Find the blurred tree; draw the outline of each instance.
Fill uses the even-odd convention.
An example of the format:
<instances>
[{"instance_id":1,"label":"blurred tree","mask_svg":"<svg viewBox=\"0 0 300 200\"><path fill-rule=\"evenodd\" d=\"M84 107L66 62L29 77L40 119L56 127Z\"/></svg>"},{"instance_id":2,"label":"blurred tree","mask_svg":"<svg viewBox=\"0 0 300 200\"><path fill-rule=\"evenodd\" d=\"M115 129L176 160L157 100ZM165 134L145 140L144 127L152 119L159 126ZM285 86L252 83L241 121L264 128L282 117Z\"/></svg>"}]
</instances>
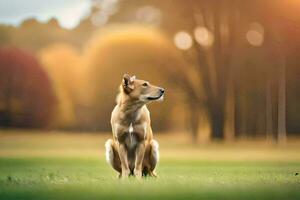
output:
<instances>
[{"instance_id":1,"label":"blurred tree","mask_svg":"<svg viewBox=\"0 0 300 200\"><path fill-rule=\"evenodd\" d=\"M17 48L1 48L0 53L0 126L7 127L44 127L50 124L55 108L55 97L49 80L47 75L41 67L34 56Z\"/></svg>"},{"instance_id":2,"label":"blurred tree","mask_svg":"<svg viewBox=\"0 0 300 200\"><path fill-rule=\"evenodd\" d=\"M260 7L268 7L270 11L268 14L261 10L260 14L263 18L269 33L270 40L268 42L270 58L276 58L275 69L272 69L273 73L273 80L275 77L276 85L276 90L272 92L272 88L268 86L267 96L269 109L267 112L270 119L268 119L268 128L267 132L273 136L275 135L271 133L277 132L275 139L281 143L285 143L287 137L286 114L287 103L286 97L287 91L286 84L287 80L286 75L288 59L288 55L293 55L293 51L300 45L294 45L300 43L299 35L300 33L300 16L299 11L300 3L292 0L282 1L276 0L274 1L259 2ZM276 112L272 111L272 105L276 105ZM276 94L276 99L272 100L272 93ZM277 120L274 126L272 123L275 118ZM270 75L269 78L268 84L272 78ZM276 113L275 117L273 113Z\"/></svg>"},{"instance_id":3,"label":"blurred tree","mask_svg":"<svg viewBox=\"0 0 300 200\"><path fill-rule=\"evenodd\" d=\"M50 77L52 83L57 97L58 103L58 111L56 121L57 125L62 128L73 128L81 123L84 124L82 121L77 125L77 118L81 116L77 116L77 112L80 108L80 106L84 106L87 102L88 94L87 96L86 77L86 70L79 53L73 46L65 44L54 44L43 49L39 53L39 57L43 66L48 73Z\"/></svg>"},{"instance_id":4,"label":"blurred tree","mask_svg":"<svg viewBox=\"0 0 300 200\"><path fill-rule=\"evenodd\" d=\"M95 123L96 127L102 130L110 130L110 115L115 103L115 99L122 80L122 76L126 73L134 75L138 78L147 80L154 84L162 86L166 88L167 92L166 102L162 103L155 103L150 105L151 114L154 120L152 122L154 129L164 130L171 127L172 122L169 114L175 102L180 101L180 96L171 83L174 83L174 79L168 79L170 76L164 76L164 68L175 68L183 62L178 55L172 45L158 30L154 28L135 25L115 25L101 29L89 42L86 46L84 54L88 69L90 69L91 81L91 85L93 88L94 109L97 121Z\"/></svg>"},{"instance_id":5,"label":"blurred tree","mask_svg":"<svg viewBox=\"0 0 300 200\"><path fill-rule=\"evenodd\" d=\"M0 46L3 46L8 45L11 41L12 33L14 29L12 26L2 25L0 25Z\"/></svg>"},{"instance_id":6,"label":"blurred tree","mask_svg":"<svg viewBox=\"0 0 300 200\"><path fill-rule=\"evenodd\" d=\"M237 30L240 23L240 15L241 9L240 2L236 1L191 1L182 3L181 5L184 9L181 14L185 17L189 15L190 23L187 28L195 37L197 43L192 51L196 58L195 72L198 77L194 77L193 86L195 95L193 97L200 97L197 102L204 102L210 120L211 128L211 135L213 139L222 139L224 136L224 132L226 119L234 120L234 105L228 105L231 109L227 110L230 113L226 114L226 100L229 103L228 97L234 96L233 69L236 63L236 57L238 50L238 46L239 36ZM199 95L200 88L203 88L204 94L203 96ZM196 103L196 105L192 106L194 112L199 103ZM230 99L231 104L234 104L234 98ZM234 127L231 123L230 128Z\"/></svg>"},{"instance_id":7,"label":"blurred tree","mask_svg":"<svg viewBox=\"0 0 300 200\"><path fill-rule=\"evenodd\" d=\"M90 23L88 19L84 19L80 25L76 28L72 30L68 30L61 27L58 22L57 19L53 18L46 23L40 22L34 18L30 18L25 20L17 27L10 26L4 25L0 25L0 45L11 45L30 50L30 51L35 52L48 45L58 42L62 42L69 43L77 47L82 46L92 34L95 29L95 27Z\"/></svg>"}]
</instances>

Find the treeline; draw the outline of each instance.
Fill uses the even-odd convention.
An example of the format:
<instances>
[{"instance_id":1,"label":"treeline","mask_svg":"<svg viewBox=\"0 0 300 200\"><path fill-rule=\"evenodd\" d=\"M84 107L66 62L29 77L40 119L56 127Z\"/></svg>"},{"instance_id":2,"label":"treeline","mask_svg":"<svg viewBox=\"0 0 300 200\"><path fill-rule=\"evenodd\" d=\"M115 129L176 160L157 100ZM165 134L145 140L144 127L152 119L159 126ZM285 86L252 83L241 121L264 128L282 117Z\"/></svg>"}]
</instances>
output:
<instances>
[{"instance_id":1,"label":"treeline","mask_svg":"<svg viewBox=\"0 0 300 200\"><path fill-rule=\"evenodd\" d=\"M174 122L179 128L183 126L181 122L177 123L178 119L172 116L173 108L180 100L180 92L173 87L171 79L164 79L161 68L167 66L176 66L178 58L172 45L157 29L140 26L118 26L111 26L97 32L84 46L82 52L70 44L62 43L55 43L40 49L34 54L30 54L27 50L11 47L2 47L0 54L1 78L0 98L1 106L0 112L1 126L8 127L33 127L56 128L73 130L110 131L110 114L115 102L116 95L124 73L134 74L141 79L147 79L155 84L170 87L170 93L164 105L160 104L153 105L153 125L158 130L169 130ZM16 119L20 119L23 123L19 123ZM41 116L36 119L31 116Z\"/></svg>"},{"instance_id":2,"label":"treeline","mask_svg":"<svg viewBox=\"0 0 300 200\"><path fill-rule=\"evenodd\" d=\"M216 138L260 137L278 139L282 133L300 133L300 97L299 62L300 38L299 17L293 6L286 2L274 1L241 1L237 0L207 1L140 0L136 1L119 1L118 11L112 14L105 25L92 24L93 20L101 11L98 0L94 2L91 14L81 21L79 26L72 30L64 30L54 18L44 25L34 19L25 20L19 27L0 26L0 43L1 47L0 64L1 69L0 102L0 125L11 127L17 126L110 131L109 120L118 86L123 73L131 73L167 88L166 103L151 105L154 130L190 130L195 140L199 137L203 139ZM35 87L25 84L30 76ZM24 95L19 95L19 91L23 91Z\"/></svg>"}]
</instances>

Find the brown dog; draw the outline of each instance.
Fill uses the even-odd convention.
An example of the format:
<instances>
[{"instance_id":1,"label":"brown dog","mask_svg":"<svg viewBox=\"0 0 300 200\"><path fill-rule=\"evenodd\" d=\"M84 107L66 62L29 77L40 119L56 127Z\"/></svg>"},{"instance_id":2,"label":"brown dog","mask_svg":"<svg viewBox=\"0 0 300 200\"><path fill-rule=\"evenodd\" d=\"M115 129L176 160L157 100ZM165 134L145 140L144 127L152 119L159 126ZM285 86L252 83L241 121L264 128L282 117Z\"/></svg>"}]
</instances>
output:
<instances>
[{"instance_id":1,"label":"brown dog","mask_svg":"<svg viewBox=\"0 0 300 200\"><path fill-rule=\"evenodd\" d=\"M146 104L152 101L163 99L164 89L153 85L146 81L136 79L135 76L130 76L125 73L120 89L120 93L117 98L117 104L112 112L111 119L111 123L113 135L113 139L108 139L105 145L106 149L106 156L107 162L111 164L114 169L120 173L119 177L124 178L134 174L137 178L141 178L144 175L148 175L156 177L155 168L159 159L158 143L153 139L153 135L150 123L150 113L146 106Z\"/></svg>"}]
</instances>

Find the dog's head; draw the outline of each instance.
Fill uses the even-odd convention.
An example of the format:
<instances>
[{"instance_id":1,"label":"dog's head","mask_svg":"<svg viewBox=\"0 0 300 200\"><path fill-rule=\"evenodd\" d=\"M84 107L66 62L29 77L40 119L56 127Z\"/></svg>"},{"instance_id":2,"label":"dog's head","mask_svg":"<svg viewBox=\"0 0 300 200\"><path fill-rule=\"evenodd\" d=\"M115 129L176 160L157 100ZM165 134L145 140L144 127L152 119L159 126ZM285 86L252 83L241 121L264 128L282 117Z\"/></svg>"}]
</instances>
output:
<instances>
[{"instance_id":1,"label":"dog's head","mask_svg":"<svg viewBox=\"0 0 300 200\"><path fill-rule=\"evenodd\" d=\"M124 92L126 96L127 94L129 98L135 101L140 101L138 102L146 103L157 100L162 100L165 90L162 88L151 84L147 81L137 79L135 78L137 77L126 74L123 76L122 85L122 89Z\"/></svg>"}]
</instances>

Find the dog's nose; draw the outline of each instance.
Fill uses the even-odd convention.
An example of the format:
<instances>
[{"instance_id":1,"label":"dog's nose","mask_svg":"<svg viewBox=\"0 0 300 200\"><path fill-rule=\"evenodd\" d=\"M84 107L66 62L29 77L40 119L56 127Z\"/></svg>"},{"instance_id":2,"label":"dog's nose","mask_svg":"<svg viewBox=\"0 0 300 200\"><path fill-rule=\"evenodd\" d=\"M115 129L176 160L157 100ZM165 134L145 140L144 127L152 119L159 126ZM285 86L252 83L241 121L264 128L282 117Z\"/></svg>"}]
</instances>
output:
<instances>
[{"instance_id":1,"label":"dog's nose","mask_svg":"<svg viewBox=\"0 0 300 200\"><path fill-rule=\"evenodd\" d=\"M160 91L163 95L165 91L163 88L160 88Z\"/></svg>"}]
</instances>

